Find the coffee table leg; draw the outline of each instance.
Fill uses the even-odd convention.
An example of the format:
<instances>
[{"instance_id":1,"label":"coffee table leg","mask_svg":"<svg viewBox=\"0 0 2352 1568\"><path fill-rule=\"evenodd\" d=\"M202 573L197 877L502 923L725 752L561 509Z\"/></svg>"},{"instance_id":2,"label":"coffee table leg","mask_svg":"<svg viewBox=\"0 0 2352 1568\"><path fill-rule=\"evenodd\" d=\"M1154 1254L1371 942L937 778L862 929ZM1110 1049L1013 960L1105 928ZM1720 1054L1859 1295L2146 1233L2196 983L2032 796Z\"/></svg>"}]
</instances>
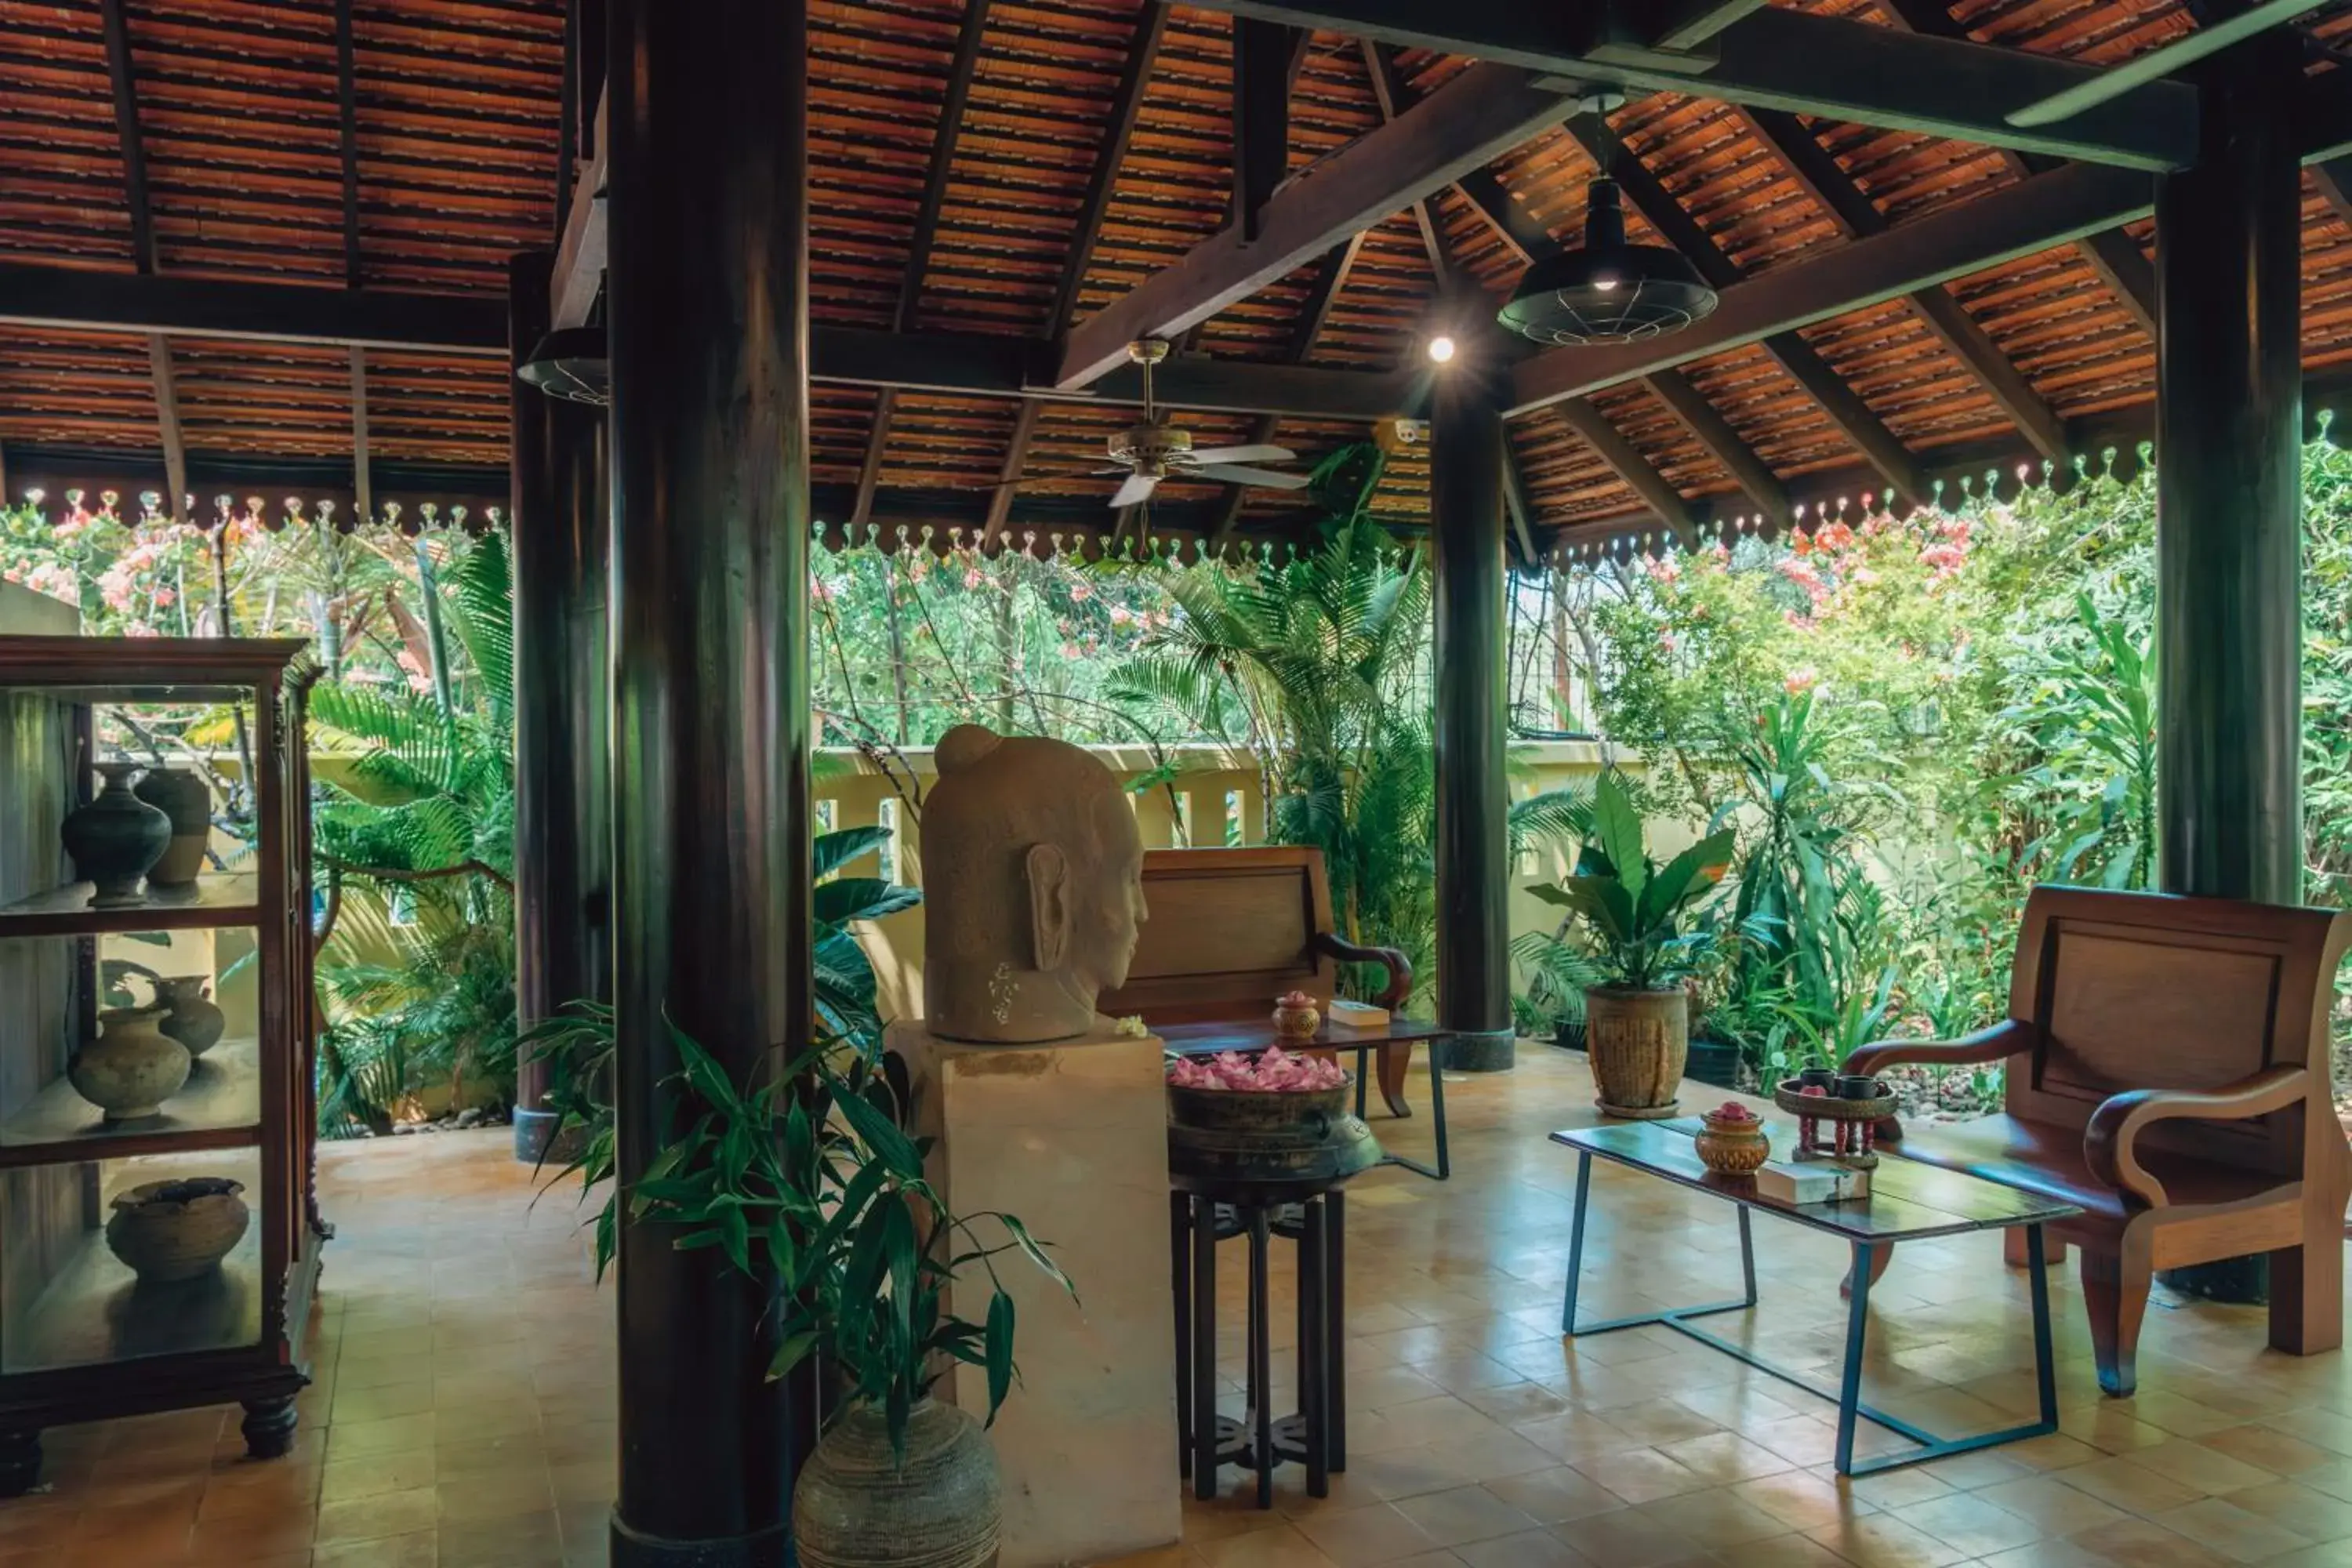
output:
<instances>
[{"instance_id":1,"label":"coffee table leg","mask_svg":"<svg viewBox=\"0 0 2352 1568\"><path fill-rule=\"evenodd\" d=\"M1759 1300L1752 1241L1750 1211L1747 1205L1741 1204L1737 1210L1745 1290L1744 1304L1752 1308Z\"/></svg>"},{"instance_id":2,"label":"coffee table leg","mask_svg":"<svg viewBox=\"0 0 2352 1568\"><path fill-rule=\"evenodd\" d=\"M1565 1336L1573 1337L1576 1332L1576 1313L1591 1167L1591 1155L1580 1150L1576 1191L1571 1225L1571 1239L1560 1331ZM1742 1219L1744 1228L1746 1215L1743 1207Z\"/></svg>"},{"instance_id":3,"label":"coffee table leg","mask_svg":"<svg viewBox=\"0 0 2352 1568\"><path fill-rule=\"evenodd\" d=\"M1841 1388L1834 1469L1842 1476L1853 1472L1853 1451L1859 1406L1866 1331L1866 1313L1870 1278L1877 1247L1874 1243L1853 1243L1853 1283L1850 1301L1849 1321Z\"/></svg>"},{"instance_id":4,"label":"coffee table leg","mask_svg":"<svg viewBox=\"0 0 2352 1568\"><path fill-rule=\"evenodd\" d=\"M2040 1416L2042 1426L2054 1430L2059 1420L2047 1277L2045 1236L2042 1226L2037 1224L2026 1227Z\"/></svg>"},{"instance_id":5,"label":"coffee table leg","mask_svg":"<svg viewBox=\"0 0 2352 1568\"><path fill-rule=\"evenodd\" d=\"M1450 1162L1443 1086L1442 1052L1437 1042L1432 1041L1427 1048L1428 1062L1436 1158L1435 1178L1443 1182L1450 1178Z\"/></svg>"}]
</instances>

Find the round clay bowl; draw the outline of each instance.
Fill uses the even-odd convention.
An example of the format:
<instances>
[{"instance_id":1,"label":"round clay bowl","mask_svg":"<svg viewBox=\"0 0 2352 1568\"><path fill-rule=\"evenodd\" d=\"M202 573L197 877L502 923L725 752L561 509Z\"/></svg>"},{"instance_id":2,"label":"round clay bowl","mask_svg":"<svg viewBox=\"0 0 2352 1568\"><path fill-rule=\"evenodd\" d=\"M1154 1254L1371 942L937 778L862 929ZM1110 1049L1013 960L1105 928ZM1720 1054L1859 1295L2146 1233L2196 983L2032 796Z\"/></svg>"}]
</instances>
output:
<instances>
[{"instance_id":1,"label":"round clay bowl","mask_svg":"<svg viewBox=\"0 0 2352 1568\"><path fill-rule=\"evenodd\" d=\"M192 1280L215 1269L246 1234L250 1217L241 1184L226 1178L206 1177L143 1184L118 1195L110 1205L114 1212L105 1229L109 1249L145 1284Z\"/></svg>"}]
</instances>

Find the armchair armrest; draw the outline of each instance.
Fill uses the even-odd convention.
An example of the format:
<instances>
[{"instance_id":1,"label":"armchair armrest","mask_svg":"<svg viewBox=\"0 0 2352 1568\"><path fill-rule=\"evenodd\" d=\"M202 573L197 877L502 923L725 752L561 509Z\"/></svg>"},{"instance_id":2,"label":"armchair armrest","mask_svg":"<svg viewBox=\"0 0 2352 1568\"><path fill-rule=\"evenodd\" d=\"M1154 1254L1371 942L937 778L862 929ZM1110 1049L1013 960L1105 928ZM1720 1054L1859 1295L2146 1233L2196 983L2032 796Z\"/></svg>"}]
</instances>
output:
<instances>
[{"instance_id":1,"label":"armchair armrest","mask_svg":"<svg viewBox=\"0 0 2352 1568\"><path fill-rule=\"evenodd\" d=\"M2134 1147L2139 1130L2155 1121L2170 1119L2244 1120L2284 1110L2307 1098L2314 1081L2307 1068L2282 1066L2216 1089L2207 1091L2128 1090L2108 1098L2094 1112L2084 1131L2084 1153L2089 1171L2100 1180L2153 1207L2163 1207L2169 1201L2163 1186L2137 1160Z\"/></svg>"},{"instance_id":2,"label":"armchair armrest","mask_svg":"<svg viewBox=\"0 0 2352 1568\"><path fill-rule=\"evenodd\" d=\"M1412 991L1413 973L1410 961L1399 950L1357 944L1330 932L1316 932L1312 940L1311 948L1344 963L1381 963L1388 972L1389 983L1377 999L1378 1006L1392 1011L1402 1005Z\"/></svg>"},{"instance_id":3,"label":"armchair armrest","mask_svg":"<svg viewBox=\"0 0 2352 1568\"><path fill-rule=\"evenodd\" d=\"M1922 1064L1940 1066L1977 1065L1995 1061L2032 1049L2036 1033L2033 1026L2020 1020L2009 1019L1985 1029L1950 1041L1886 1040L1863 1046L1849 1055L1840 1071L1849 1074L1875 1074L1883 1068L1901 1064Z\"/></svg>"}]
</instances>

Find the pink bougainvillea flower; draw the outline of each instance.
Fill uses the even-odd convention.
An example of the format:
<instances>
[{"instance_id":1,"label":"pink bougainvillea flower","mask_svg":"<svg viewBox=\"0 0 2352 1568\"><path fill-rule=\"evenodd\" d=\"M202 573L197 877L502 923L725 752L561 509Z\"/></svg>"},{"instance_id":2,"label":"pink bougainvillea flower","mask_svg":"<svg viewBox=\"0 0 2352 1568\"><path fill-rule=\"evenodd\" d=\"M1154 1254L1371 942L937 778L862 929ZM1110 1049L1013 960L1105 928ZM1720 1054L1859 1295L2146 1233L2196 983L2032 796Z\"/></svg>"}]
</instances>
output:
<instances>
[{"instance_id":1,"label":"pink bougainvillea flower","mask_svg":"<svg viewBox=\"0 0 2352 1568\"><path fill-rule=\"evenodd\" d=\"M1212 1057L1181 1057L1167 1072L1168 1083L1181 1088L1258 1092L1305 1092L1337 1088L1345 1082L1345 1074L1333 1060L1288 1053L1276 1045L1253 1060L1230 1050Z\"/></svg>"}]
</instances>

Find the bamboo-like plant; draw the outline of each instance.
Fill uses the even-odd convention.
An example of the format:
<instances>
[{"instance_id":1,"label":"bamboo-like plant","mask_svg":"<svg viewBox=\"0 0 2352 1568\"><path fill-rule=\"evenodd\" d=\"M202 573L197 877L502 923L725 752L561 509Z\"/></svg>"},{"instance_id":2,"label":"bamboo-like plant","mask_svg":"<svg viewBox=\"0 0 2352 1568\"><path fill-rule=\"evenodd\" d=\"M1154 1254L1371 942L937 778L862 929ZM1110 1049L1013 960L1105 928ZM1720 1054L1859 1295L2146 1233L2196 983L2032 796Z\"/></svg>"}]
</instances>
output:
<instances>
[{"instance_id":1,"label":"bamboo-like plant","mask_svg":"<svg viewBox=\"0 0 2352 1568\"><path fill-rule=\"evenodd\" d=\"M1712 930L1690 918L1729 869L1735 837L1728 828L1711 833L1661 867L1647 855L1641 818L1618 774L1603 773L1594 795L1592 837L1582 847L1576 873L1559 884L1536 886L1529 890L1540 900L1572 911L1591 939L1591 961L1608 985L1629 990L1665 990L1686 977L1706 956L1716 939Z\"/></svg>"}]
</instances>

